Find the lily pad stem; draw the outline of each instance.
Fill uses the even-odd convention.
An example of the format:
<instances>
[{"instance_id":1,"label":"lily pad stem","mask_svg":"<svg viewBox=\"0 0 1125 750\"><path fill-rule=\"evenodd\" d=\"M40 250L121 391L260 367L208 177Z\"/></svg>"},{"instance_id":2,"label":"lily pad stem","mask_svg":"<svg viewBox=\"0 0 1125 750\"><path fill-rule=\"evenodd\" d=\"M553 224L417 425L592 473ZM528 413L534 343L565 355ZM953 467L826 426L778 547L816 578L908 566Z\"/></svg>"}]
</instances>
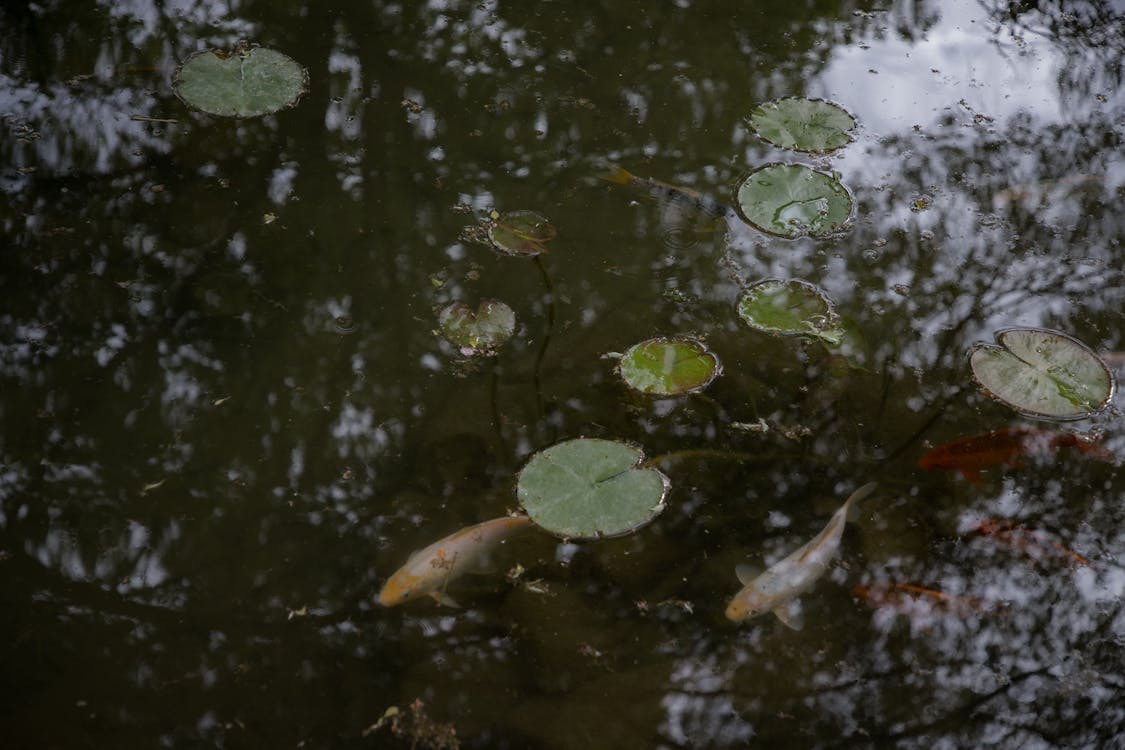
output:
<instances>
[{"instance_id":1,"label":"lily pad stem","mask_svg":"<svg viewBox=\"0 0 1125 750\"><path fill-rule=\"evenodd\" d=\"M492 415L501 455L509 455L507 443L504 436L502 420L499 408L498 394L499 376L497 363L493 362L491 369L490 388L490 395Z\"/></svg>"},{"instance_id":2,"label":"lily pad stem","mask_svg":"<svg viewBox=\"0 0 1125 750\"><path fill-rule=\"evenodd\" d=\"M662 463L686 460L720 460L751 464L756 463L768 463L776 460L777 456L773 454L767 454L719 450L721 449L685 449L654 456L642 464L640 468L654 468Z\"/></svg>"},{"instance_id":3,"label":"lily pad stem","mask_svg":"<svg viewBox=\"0 0 1125 750\"><path fill-rule=\"evenodd\" d=\"M549 273L540 255L535 255L534 261L539 270L544 284L546 305L547 323L543 339L536 357L533 374L533 380L535 391L537 412L541 421L545 419L545 412L542 388L542 365L548 348L555 323L556 315L554 286Z\"/></svg>"}]
</instances>

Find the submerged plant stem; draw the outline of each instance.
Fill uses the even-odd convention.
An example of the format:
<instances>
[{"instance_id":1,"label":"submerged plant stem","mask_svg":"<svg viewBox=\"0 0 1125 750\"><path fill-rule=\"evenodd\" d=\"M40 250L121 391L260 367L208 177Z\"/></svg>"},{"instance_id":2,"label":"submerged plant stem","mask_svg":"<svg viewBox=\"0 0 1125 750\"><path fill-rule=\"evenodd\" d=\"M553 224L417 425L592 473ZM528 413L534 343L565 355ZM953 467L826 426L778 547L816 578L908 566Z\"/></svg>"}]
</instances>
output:
<instances>
[{"instance_id":1,"label":"submerged plant stem","mask_svg":"<svg viewBox=\"0 0 1125 750\"><path fill-rule=\"evenodd\" d=\"M653 457L641 465L642 468L653 468L664 462L697 459L705 460L712 459L745 463L767 463L778 459L777 454L763 454L735 451L728 451L717 449L682 449L684 450L673 451Z\"/></svg>"},{"instance_id":2,"label":"submerged plant stem","mask_svg":"<svg viewBox=\"0 0 1125 750\"><path fill-rule=\"evenodd\" d=\"M540 420L546 419L542 386L542 366L550 341L556 319L554 285L541 256L537 255L534 260L539 270L544 284L547 309L547 323L543 339L536 357L533 374L533 381L535 392L537 413Z\"/></svg>"},{"instance_id":3,"label":"submerged plant stem","mask_svg":"<svg viewBox=\"0 0 1125 750\"><path fill-rule=\"evenodd\" d=\"M494 363L491 369L490 390L490 397L493 422L495 427L498 444L502 455L509 455L507 443L504 435L502 419L500 412L498 395L499 375L497 366Z\"/></svg>"}]
</instances>

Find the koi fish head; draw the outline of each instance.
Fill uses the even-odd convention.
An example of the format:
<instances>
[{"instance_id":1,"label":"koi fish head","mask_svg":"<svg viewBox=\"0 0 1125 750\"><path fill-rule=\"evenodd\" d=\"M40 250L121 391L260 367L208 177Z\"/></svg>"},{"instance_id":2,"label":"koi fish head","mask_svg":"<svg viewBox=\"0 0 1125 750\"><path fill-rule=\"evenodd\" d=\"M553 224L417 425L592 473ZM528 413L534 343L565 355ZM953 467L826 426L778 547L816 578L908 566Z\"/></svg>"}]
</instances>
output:
<instances>
[{"instance_id":1,"label":"koi fish head","mask_svg":"<svg viewBox=\"0 0 1125 750\"><path fill-rule=\"evenodd\" d=\"M771 601L759 591L751 587L747 587L733 598L726 609L725 614L728 619L734 622L741 622L759 615L769 610Z\"/></svg>"},{"instance_id":2,"label":"koi fish head","mask_svg":"<svg viewBox=\"0 0 1125 750\"><path fill-rule=\"evenodd\" d=\"M429 591L426 579L422 576L415 575L405 570L399 570L386 583L378 595L378 602L383 606L389 607L398 605L419 597L427 595Z\"/></svg>"},{"instance_id":3,"label":"koi fish head","mask_svg":"<svg viewBox=\"0 0 1125 750\"><path fill-rule=\"evenodd\" d=\"M949 458L945 451L937 449L933 449L922 456L918 462L919 467L923 469L930 470L945 468L949 462Z\"/></svg>"}]
</instances>

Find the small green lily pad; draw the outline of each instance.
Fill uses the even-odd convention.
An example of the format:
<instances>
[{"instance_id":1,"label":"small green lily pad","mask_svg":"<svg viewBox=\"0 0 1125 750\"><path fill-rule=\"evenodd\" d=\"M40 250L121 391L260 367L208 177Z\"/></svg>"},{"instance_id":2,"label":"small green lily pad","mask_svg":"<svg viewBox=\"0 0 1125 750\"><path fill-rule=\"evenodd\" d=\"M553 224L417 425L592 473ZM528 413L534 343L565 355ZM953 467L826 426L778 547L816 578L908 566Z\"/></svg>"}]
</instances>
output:
<instances>
[{"instance_id":1,"label":"small green lily pad","mask_svg":"<svg viewBox=\"0 0 1125 750\"><path fill-rule=\"evenodd\" d=\"M308 88L308 73L305 68L284 54L264 47L245 47L229 52L205 50L192 55L177 70L173 79L173 88L177 96L189 106L210 114L221 116L252 117L273 113L285 108L294 106Z\"/></svg>"},{"instance_id":2,"label":"small green lily pad","mask_svg":"<svg viewBox=\"0 0 1125 750\"><path fill-rule=\"evenodd\" d=\"M842 342L846 334L836 314L833 302L817 287L804 281L769 279L753 284L740 298L737 305L738 313L742 320L753 328L773 335L812 336L834 346Z\"/></svg>"},{"instance_id":3,"label":"small green lily pad","mask_svg":"<svg viewBox=\"0 0 1125 750\"><path fill-rule=\"evenodd\" d=\"M1059 332L1035 328L1009 328L996 333L997 345L977 343L969 351L969 361L974 379L986 394L1022 414L1034 417L1063 420L1084 418L1104 409L1112 400L1115 384L1111 371L1100 357L1082 342Z\"/></svg>"},{"instance_id":4,"label":"small green lily pad","mask_svg":"<svg viewBox=\"0 0 1125 750\"><path fill-rule=\"evenodd\" d=\"M838 105L822 100L804 98L786 98L762 104L750 114L750 125L761 138L781 148L810 153L821 153L835 150L851 142L850 132L855 128L856 121L848 112Z\"/></svg>"},{"instance_id":5,"label":"small green lily pad","mask_svg":"<svg viewBox=\"0 0 1125 750\"><path fill-rule=\"evenodd\" d=\"M533 521L548 532L567 539L589 539L627 534L648 522L662 511L669 484L667 477L657 469L638 467L645 454L636 447L617 441L580 438L556 444L534 455L519 473L517 483L517 498Z\"/></svg>"},{"instance_id":6,"label":"small green lily pad","mask_svg":"<svg viewBox=\"0 0 1125 750\"><path fill-rule=\"evenodd\" d=\"M703 389L722 372L718 357L696 338L655 338L637 344L629 348L621 358L617 370L627 385L642 393L657 395L678 395Z\"/></svg>"},{"instance_id":7,"label":"small green lily pad","mask_svg":"<svg viewBox=\"0 0 1125 750\"><path fill-rule=\"evenodd\" d=\"M763 232L789 238L804 236L826 236L842 230L850 220L853 204L851 194L834 175L817 171L800 164L769 164L751 173L738 189L737 204L744 220Z\"/></svg>"},{"instance_id":8,"label":"small green lily pad","mask_svg":"<svg viewBox=\"0 0 1125 750\"><path fill-rule=\"evenodd\" d=\"M442 334L452 343L458 346L462 354L468 356L492 353L512 336L515 330L516 320L514 311L505 303L495 300L483 300L475 311L463 302L451 303L439 312L439 324Z\"/></svg>"},{"instance_id":9,"label":"small green lily pad","mask_svg":"<svg viewBox=\"0 0 1125 750\"><path fill-rule=\"evenodd\" d=\"M512 255L539 255L547 252L546 244L557 235L557 229L545 217L533 211L519 210L495 216L488 230L489 239L496 248L504 253Z\"/></svg>"}]
</instances>

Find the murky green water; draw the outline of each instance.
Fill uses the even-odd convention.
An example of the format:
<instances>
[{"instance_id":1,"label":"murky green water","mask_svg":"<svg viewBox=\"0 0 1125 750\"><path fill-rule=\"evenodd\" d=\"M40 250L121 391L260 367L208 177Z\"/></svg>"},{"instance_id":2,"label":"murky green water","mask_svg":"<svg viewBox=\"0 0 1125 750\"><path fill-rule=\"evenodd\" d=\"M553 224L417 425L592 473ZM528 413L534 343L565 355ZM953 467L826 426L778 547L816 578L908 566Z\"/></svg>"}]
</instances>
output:
<instances>
[{"instance_id":1,"label":"murky green water","mask_svg":"<svg viewBox=\"0 0 1125 750\"><path fill-rule=\"evenodd\" d=\"M435 724L451 724L462 747L1114 747L1125 725L1125 481L1119 468L1068 448L984 475L980 484L916 466L926 449L964 435L1037 424L982 396L969 379L965 351L1007 325L1043 326L1069 333L1102 354L1124 351L1125 9L1120 3L462 3L136 2L6 4L0 13L1 223L0 276L0 717L7 747L423 747L440 745L439 726L411 724L414 700ZM655 457L673 482L666 512L632 536L576 545L531 533L502 551L499 572L452 583L459 611L423 601L382 609L373 597L414 548L515 507L514 476L533 452L577 435L630 440ZM785 241L739 226L719 227L596 178L612 164L728 202L751 167L786 160L835 170L857 199L854 221L841 237ZM252 121L222 120L188 112L169 89L174 66L193 51L245 39L276 48L309 67L311 90L295 109ZM881 487L846 531L837 563L802 600L805 627L795 633L768 616L735 626L723 617L739 563L773 563L814 536L850 489L874 479ZM863 334L862 371L843 372L821 344L757 335L738 320L734 304L744 286L767 277L804 279L822 288ZM702 335L725 367L705 393L676 400L630 396L604 355L657 335ZM757 104L788 95L838 101L860 121L856 141L831 157L794 156L757 139L744 120ZM435 332L438 307L503 299L518 315L517 332L496 357L467 365ZM462 240L462 230L494 210L535 209L559 229L540 265ZM948 596L873 609L852 587L913 584ZM1114 408L1068 428L1104 432L1105 447L1125 455L1120 413ZM1017 524L1038 536L970 531L982 518ZM370 729L391 705L403 710L398 728Z\"/></svg>"}]
</instances>

